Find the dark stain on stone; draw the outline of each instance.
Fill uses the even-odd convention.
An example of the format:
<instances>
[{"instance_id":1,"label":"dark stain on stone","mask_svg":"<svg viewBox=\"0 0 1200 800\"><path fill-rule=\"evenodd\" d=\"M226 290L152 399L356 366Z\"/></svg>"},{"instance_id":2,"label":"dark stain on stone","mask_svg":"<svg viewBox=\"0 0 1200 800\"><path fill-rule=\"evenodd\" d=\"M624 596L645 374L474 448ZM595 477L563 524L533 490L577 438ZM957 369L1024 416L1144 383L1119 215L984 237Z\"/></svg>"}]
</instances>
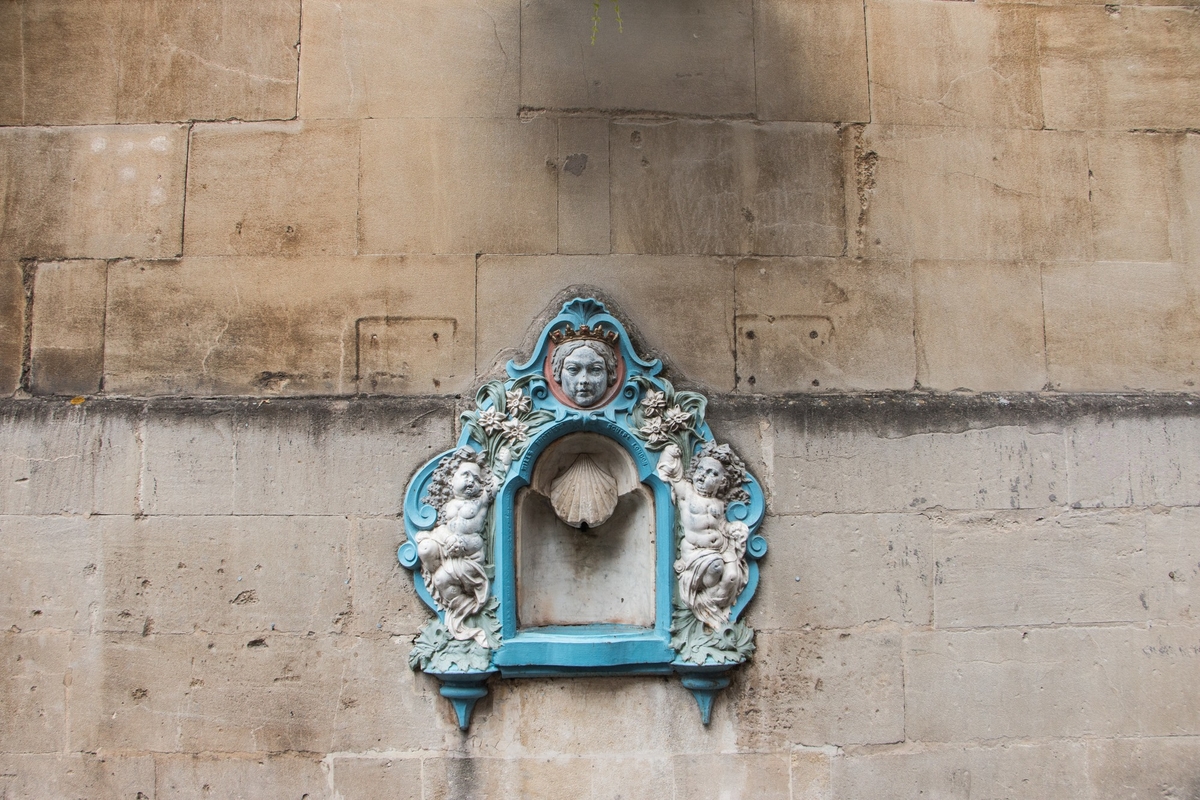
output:
<instances>
[{"instance_id":1,"label":"dark stain on stone","mask_svg":"<svg viewBox=\"0 0 1200 800\"><path fill-rule=\"evenodd\" d=\"M586 168L588 160L587 154L571 154L566 159L564 166L564 171L573 175L576 177L580 177Z\"/></svg>"}]
</instances>

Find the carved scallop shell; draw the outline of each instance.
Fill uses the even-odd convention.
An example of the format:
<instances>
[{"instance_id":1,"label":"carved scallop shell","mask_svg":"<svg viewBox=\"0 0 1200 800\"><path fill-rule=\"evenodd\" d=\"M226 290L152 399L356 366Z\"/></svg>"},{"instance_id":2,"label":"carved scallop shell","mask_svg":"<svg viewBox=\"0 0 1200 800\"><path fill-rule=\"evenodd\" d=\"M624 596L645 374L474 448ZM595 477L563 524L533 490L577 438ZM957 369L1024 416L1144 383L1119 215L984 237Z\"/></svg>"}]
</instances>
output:
<instances>
[{"instance_id":1,"label":"carved scallop shell","mask_svg":"<svg viewBox=\"0 0 1200 800\"><path fill-rule=\"evenodd\" d=\"M551 503L559 519L572 527L584 529L594 527L603 523L611 516L617 504L618 496L616 481L586 453L579 455L567 470L553 481L551 488Z\"/></svg>"}]
</instances>

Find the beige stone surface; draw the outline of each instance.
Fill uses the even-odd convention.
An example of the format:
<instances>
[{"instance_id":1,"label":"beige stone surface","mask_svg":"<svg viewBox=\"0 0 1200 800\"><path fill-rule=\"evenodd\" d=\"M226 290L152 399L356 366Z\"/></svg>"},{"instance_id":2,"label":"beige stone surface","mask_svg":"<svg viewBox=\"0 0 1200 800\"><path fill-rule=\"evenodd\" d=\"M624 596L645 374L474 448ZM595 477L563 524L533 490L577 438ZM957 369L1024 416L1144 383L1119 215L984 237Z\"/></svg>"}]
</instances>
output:
<instances>
[{"instance_id":1,"label":"beige stone surface","mask_svg":"<svg viewBox=\"0 0 1200 800\"><path fill-rule=\"evenodd\" d=\"M176 255L180 249L187 132L184 126L129 126L64 128L0 128L0 184L3 188L3 207L0 211L0 257L78 257L85 258L160 257Z\"/></svg>"},{"instance_id":2,"label":"beige stone surface","mask_svg":"<svg viewBox=\"0 0 1200 800\"><path fill-rule=\"evenodd\" d=\"M932 0L870 0L867 4L868 49L870 54L872 121L881 124L1042 128L1042 109L1037 60L1036 11L1033 6L962 3L949 4Z\"/></svg>"},{"instance_id":3,"label":"beige stone surface","mask_svg":"<svg viewBox=\"0 0 1200 800\"><path fill-rule=\"evenodd\" d=\"M456 119L367 120L362 123L362 167L360 189L359 248L363 253L548 253L557 250L557 129L553 120L538 118L530 120L506 119Z\"/></svg>"},{"instance_id":4,"label":"beige stone surface","mask_svg":"<svg viewBox=\"0 0 1200 800\"><path fill-rule=\"evenodd\" d=\"M636 797L643 797L649 800L674 798L674 783L673 760L668 758L654 758L653 754L635 753L628 756L609 759L593 758L592 790L591 795L592 800L631 800Z\"/></svg>"},{"instance_id":5,"label":"beige stone surface","mask_svg":"<svg viewBox=\"0 0 1200 800\"><path fill-rule=\"evenodd\" d=\"M380 633L391 636L414 636L425 623L433 617L433 612L419 599L414 583L421 580L420 575L401 568L397 559L397 550L406 538L403 520L396 518L354 519L351 537L351 601L352 615L343 629L363 634Z\"/></svg>"},{"instance_id":6,"label":"beige stone surface","mask_svg":"<svg viewBox=\"0 0 1200 800\"><path fill-rule=\"evenodd\" d=\"M138 756L78 754L60 754L0 755L0 796L38 800L60 800L64 798L86 797L107 798L112 797L153 798L155 789L155 765L153 757L145 755Z\"/></svg>"},{"instance_id":7,"label":"beige stone surface","mask_svg":"<svg viewBox=\"0 0 1200 800\"><path fill-rule=\"evenodd\" d=\"M1177 152L1177 160L1180 178L1177 185L1176 194L1172 196L1172 212L1178 215L1180 223L1172 227L1177 243L1173 242L1173 252L1179 252L1184 262L1194 266L1200 263L1200 133L1190 133L1183 137Z\"/></svg>"},{"instance_id":8,"label":"beige stone surface","mask_svg":"<svg viewBox=\"0 0 1200 800\"><path fill-rule=\"evenodd\" d=\"M76 516L26 516L0 515L0 630L27 632L44 630L65 631L86 634L94 625L103 595L104 578L99 519Z\"/></svg>"},{"instance_id":9,"label":"beige stone surface","mask_svg":"<svg viewBox=\"0 0 1200 800\"><path fill-rule=\"evenodd\" d=\"M737 268L737 374L739 391L754 394L803 391L907 389L913 386L915 371L913 331L912 279L908 265L899 263L872 263L827 259L754 259L741 261Z\"/></svg>"},{"instance_id":10,"label":"beige stone surface","mask_svg":"<svg viewBox=\"0 0 1200 800\"><path fill-rule=\"evenodd\" d=\"M865 22L862 0L823 0L819 2L800 4L779 0L769 0L755 4L754 59L758 119L848 123L870 121Z\"/></svg>"},{"instance_id":11,"label":"beige stone surface","mask_svg":"<svg viewBox=\"0 0 1200 800\"><path fill-rule=\"evenodd\" d=\"M1200 677L1196 627L1076 628L915 633L907 637L905 657L905 734L912 741L956 742L1010 738L1195 735L1200 724L1200 699L1193 689Z\"/></svg>"},{"instance_id":12,"label":"beige stone surface","mask_svg":"<svg viewBox=\"0 0 1200 800\"><path fill-rule=\"evenodd\" d=\"M188 2L181 0L117 0L100 3L81 3L68 0L23 0L21 7L23 124L102 124L236 118L246 119L289 118L295 115L297 49L300 15L300 0L269 0L248 6L228 0Z\"/></svg>"},{"instance_id":13,"label":"beige stone surface","mask_svg":"<svg viewBox=\"0 0 1200 800\"><path fill-rule=\"evenodd\" d=\"M107 263L100 261L41 263L36 270L31 347L31 387L34 394L96 394L101 388L107 279Z\"/></svg>"},{"instance_id":14,"label":"beige stone surface","mask_svg":"<svg viewBox=\"0 0 1200 800\"><path fill-rule=\"evenodd\" d=\"M791 776L792 800L831 800L831 764L830 751L825 749L818 750L794 749L792 753Z\"/></svg>"},{"instance_id":15,"label":"beige stone surface","mask_svg":"<svg viewBox=\"0 0 1200 800\"><path fill-rule=\"evenodd\" d=\"M1200 419L1183 414L1156 423L1132 413L1131 415L1089 417L1080 420L1066 430L1066 450L1067 468L1071 477L1069 503L1083 507L1174 506L1200 506Z\"/></svg>"},{"instance_id":16,"label":"beige stone surface","mask_svg":"<svg viewBox=\"0 0 1200 800\"><path fill-rule=\"evenodd\" d=\"M681 755L675 757L675 788L676 796L708 800L723 800L730 797L745 798L753 797L768 800L791 800L791 764L790 753L764 754L723 754Z\"/></svg>"},{"instance_id":17,"label":"beige stone surface","mask_svg":"<svg viewBox=\"0 0 1200 800\"><path fill-rule=\"evenodd\" d=\"M887 436L850 421L833 426L818 419L798 415L776 419L774 471L776 488L774 513L897 512L935 508L970 510L1036 508L1058 504L1068 488L1063 435L1054 431L1039 432L1011 425L956 432L919 432Z\"/></svg>"},{"instance_id":18,"label":"beige stone surface","mask_svg":"<svg viewBox=\"0 0 1200 800\"><path fill-rule=\"evenodd\" d=\"M0 729L0 754L62 752L67 744L66 700L70 634L62 632L15 633L10 630L0 634L0 708L4 708L6 722Z\"/></svg>"},{"instance_id":19,"label":"beige stone surface","mask_svg":"<svg viewBox=\"0 0 1200 800\"><path fill-rule=\"evenodd\" d=\"M422 758L394 758L342 757L333 759L329 768L332 774L332 787L343 800L372 800L386 797L395 800L423 800L422 769Z\"/></svg>"},{"instance_id":20,"label":"beige stone surface","mask_svg":"<svg viewBox=\"0 0 1200 800\"><path fill-rule=\"evenodd\" d=\"M1200 120L1200 62L1194 56L1200 49L1200 19L1188 8L1129 8L1111 12L1108 6L1041 10L1038 15L1037 34L1045 126L1058 129L1193 129Z\"/></svg>"},{"instance_id":21,"label":"beige stone surface","mask_svg":"<svg viewBox=\"0 0 1200 800\"><path fill-rule=\"evenodd\" d=\"M23 272L19 262L0 260L0 396L9 395L17 389L20 383L24 353L25 321L26 300L23 283Z\"/></svg>"},{"instance_id":22,"label":"beige stone surface","mask_svg":"<svg viewBox=\"0 0 1200 800\"><path fill-rule=\"evenodd\" d=\"M357 249L359 134L358 123L320 120L277 123L196 125L190 141L184 249L186 255L353 255Z\"/></svg>"},{"instance_id":23,"label":"beige stone surface","mask_svg":"<svg viewBox=\"0 0 1200 800\"><path fill-rule=\"evenodd\" d=\"M521 105L528 108L668 112L705 115L748 115L755 110L754 42L752 8L750 0L680 0L670 3L627 4L620 9L623 33L618 32L613 6L602 4L594 46L592 43L591 4L562 4L546 0L521 0Z\"/></svg>"},{"instance_id":24,"label":"beige stone surface","mask_svg":"<svg viewBox=\"0 0 1200 800\"><path fill-rule=\"evenodd\" d=\"M928 261L913 264L917 382L923 388L938 390L970 389L976 391L1040 391L1047 380L1040 266L1036 264Z\"/></svg>"},{"instance_id":25,"label":"beige stone surface","mask_svg":"<svg viewBox=\"0 0 1200 800\"><path fill-rule=\"evenodd\" d=\"M762 632L755 637L758 649L751 664L740 673L732 688L724 693L727 713L735 716L739 749L773 751L793 745L813 746L887 743L905 739L905 683L901 656L902 642L898 632L858 631Z\"/></svg>"},{"instance_id":26,"label":"beige stone surface","mask_svg":"<svg viewBox=\"0 0 1200 800\"><path fill-rule=\"evenodd\" d=\"M1195 391L1200 379L1200 311L1195 300L1200 290L1200 277L1191 266L1168 263L1052 263L1042 267L1048 364L1050 387L1060 391L1113 391L1128 390Z\"/></svg>"},{"instance_id":27,"label":"beige stone surface","mask_svg":"<svg viewBox=\"0 0 1200 800\"><path fill-rule=\"evenodd\" d=\"M869 126L863 136L861 154L851 166L846 182L848 208L862 210L850 253L875 258L1011 261L1042 259L1083 260L1092 258L1091 222L1088 206L1087 141L1080 133L969 128Z\"/></svg>"},{"instance_id":28,"label":"beige stone surface","mask_svg":"<svg viewBox=\"0 0 1200 800\"><path fill-rule=\"evenodd\" d=\"M558 120L558 252L573 254L597 254L610 252L610 189L609 160L609 124L606 119L562 118Z\"/></svg>"},{"instance_id":29,"label":"beige stone surface","mask_svg":"<svg viewBox=\"0 0 1200 800\"><path fill-rule=\"evenodd\" d=\"M757 629L794 631L811 628L850 628L883 621L906 626L926 626L932 623L935 560L931 526L924 517L908 514L823 514L815 516L769 517L760 532L768 541L769 555L760 562L760 584L749 610L748 622Z\"/></svg>"},{"instance_id":30,"label":"beige stone surface","mask_svg":"<svg viewBox=\"0 0 1200 800\"><path fill-rule=\"evenodd\" d=\"M1019 743L995 746L937 746L909 745L872 751L861 748L849 749L844 757L834 760L834 796L840 798L868 797L888 800L926 795L957 800L980 800L997 797L1033 800L1044 798L1093 797L1089 783L1087 746L1079 742L1052 742L1031 744ZM1102 792L1094 797L1116 797Z\"/></svg>"},{"instance_id":31,"label":"beige stone surface","mask_svg":"<svg viewBox=\"0 0 1200 800\"><path fill-rule=\"evenodd\" d=\"M7 3L0 7L0 125L20 125L23 119L24 90L23 85L23 68L22 3Z\"/></svg>"},{"instance_id":32,"label":"beige stone surface","mask_svg":"<svg viewBox=\"0 0 1200 800\"><path fill-rule=\"evenodd\" d=\"M314 755L284 754L261 758L214 755L157 755L154 760L156 797L200 798L215 797L247 799L268 794L275 797L306 797L310 800L334 800L327 781L326 769Z\"/></svg>"},{"instance_id":33,"label":"beige stone surface","mask_svg":"<svg viewBox=\"0 0 1200 800\"><path fill-rule=\"evenodd\" d=\"M612 240L614 252L672 254L679 253L841 256L845 237L843 201L840 183L841 160L839 139L834 125L695 121L613 123L610 132L612 183Z\"/></svg>"},{"instance_id":34,"label":"beige stone surface","mask_svg":"<svg viewBox=\"0 0 1200 800\"><path fill-rule=\"evenodd\" d=\"M1200 736L1096 740L1088 743L1088 761L1091 789L1095 797L1185 797L1197 791L1197 777L1200 773Z\"/></svg>"},{"instance_id":35,"label":"beige stone surface","mask_svg":"<svg viewBox=\"0 0 1200 800\"><path fill-rule=\"evenodd\" d=\"M686 257L663 258L627 256L513 258L486 256L479 258L477 295L484 300L478 304L476 370L481 375L513 358L523 364L543 327L533 322L544 310L556 314L560 307L548 308L552 300L567 287L597 288L612 297L623 320L636 325L651 352L639 355L665 357L680 373L672 378L727 392L733 389L733 263L725 259ZM680 276L686 276L690 292L679 292Z\"/></svg>"},{"instance_id":36,"label":"beige stone surface","mask_svg":"<svg viewBox=\"0 0 1200 800\"><path fill-rule=\"evenodd\" d=\"M1200 516L1200 510L1193 508L1173 508L1164 513L1153 514L1146 519L1146 546L1150 588L1147 592L1151 618L1171 622L1188 623L1200 616Z\"/></svg>"},{"instance_id":37,"label":"beige stone surface","mask_svg":"<svg viewBox=\"0 0 1200 800\"><path fill-rule=\"evenodd\" d=\"M941 519L932 537L937 560L937 577L934 583L934 625L938 628L978 628L1029 625L1127 623L1146 622L1150 616L1147 597L1151 586L1159 587L1170 582L1151 573L1148 563L1147 519L1141 515L1107 512L1070 512L1052 516L1037 513L957 516Z\"/></svg>"},{"instance_id":38,"label":"beige stone surface","mask_svg":"<svg viewBox=\"0 0 1200 800\"><path fill-rule=\"evenodd\" d=\"M477 759L447 757L435 761L427 759L425 767L425 797L431 800L456 800L463 797L494 798L527 798L531 800L556 800L560 798L591 798L592 761L588 759L565 758Z\"/></svg>"},{"instance_id":39,"label":"beige stone surface","mask_svg":"<svg viewBox=\"0 0 1200 800\"><path fill-rule=\"evenodd\" d=\"M105 389L118 394L150 395L295 394L350 394L358 390L358 321L365 319L402 320L454 320L450 336L441 337L434 348L422 339L390 342L391 362L386 389L392 393L425 394L462 392L473 383L474 260L469 257L197 258L166 262L125 262L111 266L105 361ZM371 391L368 374L361 389Z\"/></svg>"},{"instance_id":40,"label":"beige stone surface","mask_svg":"<svg viewBox=\"0 0 1200 800\"><path fill-rule=\"evenodd\" d=\"M1096 259L1100 261L1170 261L1185 254L1174 252L1173 242L1182 223L1173 190L1177 183L1175 154L1185 137L1175 134L1129 133L1093 134L1088 141L1090 200Z\"/></svg>"},{"instance_id":41,"label":"beige stone surface","mask_svg":"<svg viewBox=\"0 0 1200 800\"><path fill-rule=\"evenodd\" d=\"M518 0L454 0L445 3L428 0L344 1L316 0L305 3L299 85L299 117L306 118L483 117L515 117L518 111L520 14Z\"/></svg>"}]
</instances>

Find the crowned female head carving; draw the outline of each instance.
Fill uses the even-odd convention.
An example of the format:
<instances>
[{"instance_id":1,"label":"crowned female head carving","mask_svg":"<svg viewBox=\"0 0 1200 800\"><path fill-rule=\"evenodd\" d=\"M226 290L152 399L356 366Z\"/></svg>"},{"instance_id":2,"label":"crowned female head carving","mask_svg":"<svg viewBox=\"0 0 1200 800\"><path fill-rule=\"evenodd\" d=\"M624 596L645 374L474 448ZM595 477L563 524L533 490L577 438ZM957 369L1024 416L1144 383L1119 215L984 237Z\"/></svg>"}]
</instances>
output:
<instances>
[{"instance_id":1,"label":"crowned female head carving","mask_svg":"<svg viewBox=\"0 0 1200 800\"><path fill-rule=\"evenodd\" d=\"M576 331L568 327L564 333L556 331L552 338L556 345L550 360L550 372L554 382L561 388L563 394L573 404L582 408L592 407L602 400L617 380L618 360L614 347L617 337L615 332L604 333L598 326L590 330L586 325Z\"/></svg>"}]
</instances>

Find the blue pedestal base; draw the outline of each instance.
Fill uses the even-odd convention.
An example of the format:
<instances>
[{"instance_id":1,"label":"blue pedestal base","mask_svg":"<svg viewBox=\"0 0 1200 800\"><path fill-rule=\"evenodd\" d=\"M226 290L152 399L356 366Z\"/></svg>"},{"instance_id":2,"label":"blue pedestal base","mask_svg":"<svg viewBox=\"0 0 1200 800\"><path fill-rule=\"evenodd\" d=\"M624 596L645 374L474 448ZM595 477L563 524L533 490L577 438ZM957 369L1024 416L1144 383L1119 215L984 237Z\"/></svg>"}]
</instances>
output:
<instances>
[{"instance_id":1,"label":"blue pedestal base","mask_svg":"<svg viewBox=\"0 0 1200 800\"><path fill-rule=\"evenodd\" d=\"M717 694L730 685L731 679L727 673L694 672L681 672L681 681L684 687L691 691L697 702L700 711L702 724L706 726L710 725L713 703Z\"/></svg>"},{"instance_id":2,"label":"blue pedestal base","mask_svg":"<svg viewBox=\"0 0 1200 800\"><path fill-rule=\"evenodd\" d=\"M474 707L477 701L488 694L487 681L493 673L489 672L480 673L441 673L433 674L441 684L439 693L451 702L454 708L460 730L467 730Z\"/></svg>"}]
</instances>

